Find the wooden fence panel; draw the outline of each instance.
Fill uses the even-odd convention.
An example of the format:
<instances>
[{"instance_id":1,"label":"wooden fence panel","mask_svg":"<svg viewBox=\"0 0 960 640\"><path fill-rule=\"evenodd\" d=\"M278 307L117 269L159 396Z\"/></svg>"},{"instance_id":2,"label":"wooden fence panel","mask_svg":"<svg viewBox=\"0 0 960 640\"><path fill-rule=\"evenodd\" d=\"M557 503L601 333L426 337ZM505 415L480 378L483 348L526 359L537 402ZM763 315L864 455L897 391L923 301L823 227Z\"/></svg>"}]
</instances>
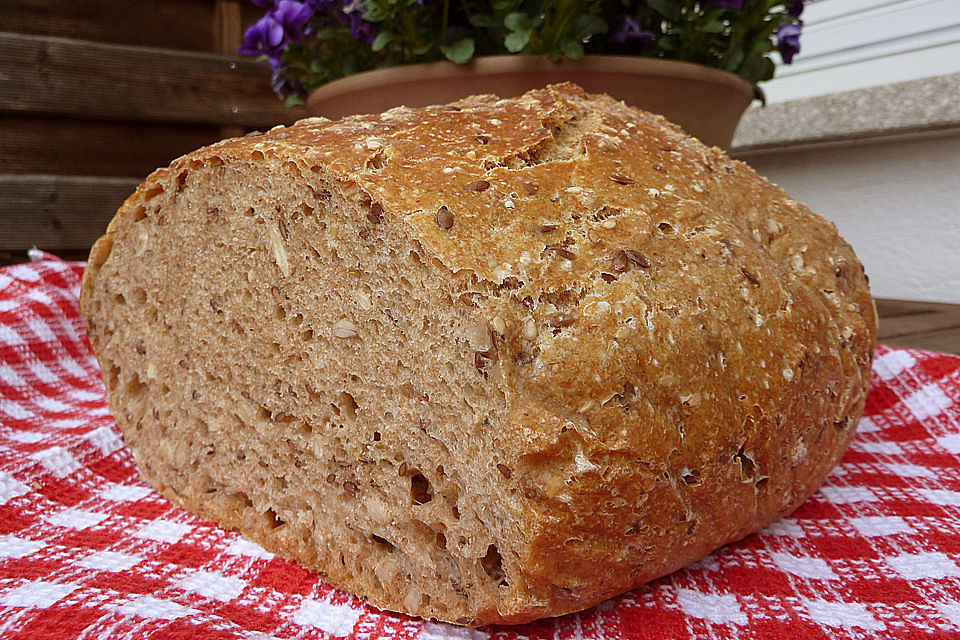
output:
<instances>
[{"instance_id":1,"label":"wooden fence panel","mask_svg":"<svg viewBox=\"0 0 960 640\"><path fill-rule=\"evenodd\" d=\"M70 118L18 115L0 115L0 173L32 173L128 177L144 177L158 167L167 165L176 157L220 139L220 129L212 126L182 125L170 123L137 123Z\"/></svg>"},{"instance_id":2,"label":"wooden fence panel","mask_svg":"<svg viewBox=\"0 0 960 640\"><path fill-rule=\"evenodd\" d=\"M0 215L4 228L0 240L0 250L7 252L20 252L32 246L55 252L88 249L103 232L121 204L135 189L140 181L136 179L121 178L27 175L0 175Z\"/></svg>"},{"instance_id":3,"label":"wooden fence panel","mask_svg":"<svg viewBox=\"0 0 960 640\"><path fill-rule=\"evenodd\" d=\"M26 34L55 36L110 43L200 51L215 51L213 33L214 0L0 0L0 30Z\"/></svg>"},{"instance_id":4,"label":"wooden fence panel","mask_svg":"<svg viewBox=\"0 0 960 640\"><path fill-rule=\"evenodd\" d=\"M263 64L222 54L196 53L85 42L67 39L6 33L0 34L0 107L0 111L127 120L246 126L261 128L292 121L304 115L302 110L284 108L270 90L268 71Z\"/></svg>"}]
</instances>

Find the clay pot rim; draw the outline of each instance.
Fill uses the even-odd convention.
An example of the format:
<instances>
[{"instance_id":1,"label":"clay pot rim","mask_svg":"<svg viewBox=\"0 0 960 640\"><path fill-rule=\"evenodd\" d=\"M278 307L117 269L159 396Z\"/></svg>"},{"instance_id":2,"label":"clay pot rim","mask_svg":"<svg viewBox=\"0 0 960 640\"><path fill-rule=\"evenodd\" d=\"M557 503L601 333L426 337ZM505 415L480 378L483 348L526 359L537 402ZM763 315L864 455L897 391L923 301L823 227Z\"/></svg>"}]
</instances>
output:
<instances>
[{"instance_id":1,"label":"clay pot rim","mask_svg":"<svg viewBox=\"0 0 960 640\"><path fill-rule=\"evenodd\" d=\"M309 111L315 103L336 96L375 85L431 80L448 77L453 73L467 75L494 75L508 73L528 73L532 71L551 71L559 68L578 69L604 73L631 74L680 78L728 86L733 90L753 96L755 87L744 79L731 72L695 63L640 56L602 55L589 55L577 60L554 61L545 56L537 55L510 54L478 57L465 64L458 64L448 61L408 64L356 73L325 84L313 90L308 96L306 106Z\"/></svg>"}]
</instances>

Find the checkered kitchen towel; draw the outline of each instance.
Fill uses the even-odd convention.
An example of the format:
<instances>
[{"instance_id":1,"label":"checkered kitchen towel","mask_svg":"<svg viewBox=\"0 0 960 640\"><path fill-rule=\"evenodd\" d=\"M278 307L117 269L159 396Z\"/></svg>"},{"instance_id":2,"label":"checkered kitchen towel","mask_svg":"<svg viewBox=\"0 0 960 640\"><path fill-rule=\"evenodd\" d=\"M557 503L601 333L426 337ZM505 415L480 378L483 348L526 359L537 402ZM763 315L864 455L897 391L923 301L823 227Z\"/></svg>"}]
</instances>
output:
<instances>
[{"instance_id":1,"label":"checkered kitchen towel","mask_svg":"<svg viewBox=\"0 0 960 640\"><path fill-rule=\"evenodd\" d=\"M514 628L463 629L379 611L319 581L316 576L231 533L172 506L137 477L134 464L107 409L104 388L77 310L81 266L36 252L33 263L0 269L0 638L396 638L421 639L618 638L715 639L960 638L960 357L879 347L867 409L853 445L824 487L793 515L681 571L585 612Z\"/></svg>"}]
</instances>

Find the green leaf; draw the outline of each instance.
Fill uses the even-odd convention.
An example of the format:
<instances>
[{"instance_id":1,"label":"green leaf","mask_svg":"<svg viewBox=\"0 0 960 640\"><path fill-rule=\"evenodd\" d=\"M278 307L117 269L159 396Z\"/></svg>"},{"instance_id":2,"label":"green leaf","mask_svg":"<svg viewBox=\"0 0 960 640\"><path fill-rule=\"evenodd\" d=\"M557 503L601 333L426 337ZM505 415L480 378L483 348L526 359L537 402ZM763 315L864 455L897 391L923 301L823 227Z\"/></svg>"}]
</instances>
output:
<instances>
[{"instance_id":1,"label":"green leaf","mask_svg":"<svg viewBox=\"0 0 960 640\"><path fill-rule=\"evenodd\" d=\"M740 67L746 55L743 49L737 48L732 51L723 66L723 69L734 72Z\"/></svg>"},{"instance_id":2,"label":"green leaf","mask_svg":"<svg viewBox=\"0 0 960 640\"><path fill-rule=\"evenodd\" d=\"M681 19L682 2L679 0L647 0L646 4L667 19L676 22Z\"/></svg>"},{"instance_id":3,"label":"green leaf","mask_svg":"<svg viewBox=\"0 0 960 640\"><path fill-rule=\"evenodd\" d=\"M760 38L750 47L750 51L764 53L769 53L775 49L775 45L770 38Z\"/></svg>"},{"instance_id":4,"label":"green leaf","mask_svg":"<svg viewBox=\"0 0 960 640\"><path fill-rule=\"evenodd\" d=\"M488 14L475 14L470 17L469 21L471 25L480 28L496 28L498 24L494 17Z\"/></svg>"},{"instance_id":5,"label":"green leaf","mask_svg":"<svg viewBox=\"0 0 960 640\"><path fill-rule=\"evenodd\" d=\"M775 71L775 66L773 62L769 57L764 57L764 69L759 81L764 81L772 79L774 75Z\"/></svg>"},{"instance_id":6,"label":"green leaf","mask_svg":"<svg viewBox=\"0 0 960 640\"><path fill-rule=\"evenodd\" d=\"M304 104L304 100L298 95L290 95L285 98L284 103L286 107L291 107L300 105Z\"/></svg>"},{"instance_id":7,"label":"green leaf","mask_svg":"<svg viewBox=\"0 0 960 640\"><path fill-rule=\"evenodd\" d=\"M365 0L360 3L363 10L363 18L370 21L377 22L383 21L397 16L398 7L396 2L377 0Z\"/></svg>"},{"instance_id":8,"label":"green leaf","mask_svg":"<svg viewBox=\"0 0 960 640\"><path fill-rule=\"evenodd\" d=\"M496 11L503 11L509 9L513 4L513 0L494 0L492 4L492 8Z\"/></svg>"},{"instance_id":9,"label":"green leaf","mask_svg":"<svg viewBox=\"0 0 960 640\"><path fill-rule=\"evenodd\" d=\"M394 34L387 31L381 31L375 38L371 46L372 50L376 52L380 51L394 39Z\"/></svg>"},{"instance_id":10,"label":"green leaf","mask_svg":"<svg viewBox=\"0 0 960 640\"><path fill-rule=\"evenodd\" d=\"M388 20L394 16L389 11L379 8L375 8L373 9L368 9L363 15L363 19L373 22L380 22Z\"/></svg>"},{"instance_id":11,"label":"green leaf","mask_svg":"<svg viewBox=\"0 0 960 640\"><path fill-rule=\"evenodd\" d=\"M529 32L533 26L530 19L526 14L518 12L514 12L507 15L504 19L504 24L509 31L520 32L525 31Z\"/></svg>"},{"instance_id":12,"label":"green leaf","mask_svg":"<svg viewBox=\"0 0 960 640\"><path fill-rule=\"evenodd\" d=\"M572 32L575 39L584 42L594 35L608 32L608 27L607 22L601 17L597 15L583 14L574 19L571 25Z\"/></svg>"},{"instance_id":13,"label":"green leaf","mask_svg":"<svg viewBox=\"0 0 960 640\"><path fill-rule=\"evenodd\" d=\"M722 20L709 20L698 21L695 28L698 32L707 33L713 33L720 32L724 27Z\"/></svg>"},{"instance_id":14,"label":"green leaf","mask_svg":"<svg viewBox=\"0 0 960 640\"><path fill-rule=\"evenodd\" d=\"M679 37L673 34L669 34L661 37L657 42L657 46L662 50L670 52L676 50L679 44Z\"/></svg>"},{"instance_id":15,"label":"green leaf","mask_svg":"<svg viewBox=\"0 0 960 640\"><path fill-rule=\"evenodd\" d=\"M530 30L522 32L520 31L515 31L506 36L504 40L504 44L508 51L512 53L520 52L529 42L531 34Z\"/></svg>"},{"instance_id":16,"label":"green leaf","mask_svg":"<svg viewBox=\"0 0 960 640\"><path fill-rule=\"evenodd\" d=\"M473 38L464 38L449 46L441 46L440 49L447 59L458 64L463 64L470 60L473 56L475 49L475 43Z\"/></svg>"},{"instance_id":17,"label":"green leaf","mask_svg":"<svg viewBox=\"0 0 960 640\"><path fill-rule=\"evenodd\" d=\"M415 46L411 48L412 53L417 56L423 55L431 50L433 46L433 42L428 42L420 46Z\"/></svg>"},{"instance_id":18,"label":"green leaf","mask_svg":"<svg viewBox=\"0 0 960 640\"><path fill-rule=\"evenodd\" d=\"M758 52L751 52L746 58L744 62L737 73L753 84L756 84L762 77L766 68L766 58Z\"/></svg>"},{"instance_id":19,"label":"green leaf","mask_svg":"<svg viewBox=\"0 0 960 640\"><path fill-rule=\"evenodd\" d=\"M575 40L567 40L561 44L561 50L566 57L573 59L580 59L584 54L584 50L581 44Z\"/></svg>"}]
</instances>

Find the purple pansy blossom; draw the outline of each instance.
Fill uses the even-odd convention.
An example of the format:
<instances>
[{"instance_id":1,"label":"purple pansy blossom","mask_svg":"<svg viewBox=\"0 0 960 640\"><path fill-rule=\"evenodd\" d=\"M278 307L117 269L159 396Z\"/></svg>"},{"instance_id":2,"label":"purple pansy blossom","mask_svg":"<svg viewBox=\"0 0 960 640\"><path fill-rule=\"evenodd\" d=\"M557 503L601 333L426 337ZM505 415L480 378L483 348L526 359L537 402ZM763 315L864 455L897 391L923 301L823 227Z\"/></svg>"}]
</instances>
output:
<instances>
[{"instance_id":1,"label":"purple pansy blossom","mask_svg":"<svg viewBox=\"0 0 960 640\"><path fill-rule=\"evenodd\" d=\"M613 41L622 44L626 44L632 42L639 44L645 44L654 38L654 33L643 30L638 21L632 16L625 16L619 26L613 32L609 38Z\"/></svg>"},{"instance_id":2,"label":"purple pansy blossom","mask_svg":"<svg viewBox=\"0 0 960 640\"><path fill-rule=\"evenodd\" d=\"M254 56L265 55L272 59L278 58L287 43L282 25L271 15L267 14L245 31L244 42L239 49L242 54Z\"/></svg>"},{"instance_id":3,"label":"purple pansy blossom","mask_svg":"<svg viewBox=\"0 0 960 640\"><path fill-rule=\"evenodd\" d=\"M279 61L271 60L270 65L272 72L272 89L278 95L282 96L297 95L301 97L305 96L306 92L303 86L299 80L289 76L287 66Z\"/></svg>"},{"instance_id":4,"label":"purple pansy blossom","mask_svg":"<svg viewBox=\"0 0 960 640\"><path fill-rule=\"evenodd\" d=\"M738 9L742 9L743 5L743 0L710 0L711 4L721 7Z\"/></svg>"},{"instance_id":5,"label":"purple pansy blossom","mask_svg":"<svg viewBox=\"0 0 960 640\"><path fill-rule=\"evenodd\" d=\"M364 12L362 5L358 0L354 0L345 4L341 11L344 21L351 32L352 38L357 41L368 44L372 43L376 36L377 32L377 27L375 23L365 20L363 16Z\"/></svg>"},{"instance_id":6,"label":"purple pansy blossom","mask_svg":"<svg viewBox=\"0 0 960 640\"><path fill-rule=\"evenodd\" d=\"M350 30L352 38L356 41L367 44L372 43L377 34L377 24L363 19L364 10L361 3L356 0L347 1L339 0L307 0L307 2L317 14L334 14L340 22Z\"/></svg>"},{"instance_id":7,"label":"purple pansy blossom","mask_svg":"<svg viewBox=\"0 0 960 640\"><path fill-rule=\"evenodd\" d=\"M799 18L804 10L805 0L793 0L787 4L787 11L791 16Z\"/></svg>"},{"instance_id":8,"label":"purple pansy blossom","mask_svg":"<svg viewBox=\"0 0 960 640\"><path fill-rule=\"evenodd\" d=\"M377 24L363 19L361 11L357 11L346 14L347 25L351 32L353 39L359 42L367 44L371 44L376 37L377 33Z\"/></svg>"},{"instance_id":9,"label":"purple pansy blossom","mask_svg":"<svg viewBox=\"0 0 960 640\"><path fill-rule=\"evenodd\" d=\"M295 41L299 40L309 33L308 22L313 17L314 11L310 6L297 0L280 0L271 13L275 19L283 28L288 38Z\"/></svg>"},{"instance_id":10,"label":"purple pansy blossom","mask_svg":"<svg viewBox=\"0 0 960 640\"><path fill-rule=\"evenodd\" d=\"M788 24L779 29L777 33L777 47L785 63L790 64L795 56L800 50L800 44L801 26L798 24Z\"/></svg>"}]
</instances>

